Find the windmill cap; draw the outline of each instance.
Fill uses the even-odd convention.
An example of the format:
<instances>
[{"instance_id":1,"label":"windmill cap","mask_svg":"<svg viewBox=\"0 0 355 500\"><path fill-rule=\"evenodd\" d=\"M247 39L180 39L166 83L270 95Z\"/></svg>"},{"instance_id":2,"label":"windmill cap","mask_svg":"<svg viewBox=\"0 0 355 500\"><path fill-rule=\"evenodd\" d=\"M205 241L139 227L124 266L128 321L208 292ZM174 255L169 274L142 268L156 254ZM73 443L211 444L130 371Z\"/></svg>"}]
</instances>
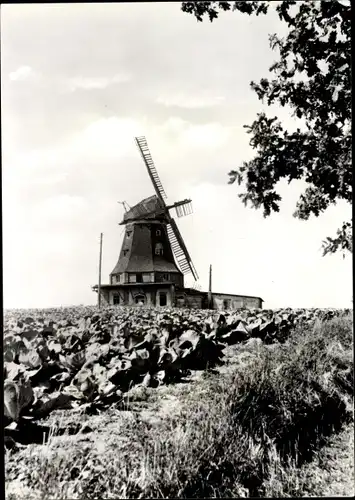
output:
<instances>
[{"instance_id":1,"label":"windmill cap","mask_svg":"<svg viewBox=\"0 0 355 500\"><path fill-rule=\"evenodd\" d=\"M152 219L156 218L156 214L160 214L166 208L156 195L150 197L143 200L134 206L128 211L124 215L123 221L120 223L123 224L138 219L147 218Z\"/></svg>"}]
</instances>

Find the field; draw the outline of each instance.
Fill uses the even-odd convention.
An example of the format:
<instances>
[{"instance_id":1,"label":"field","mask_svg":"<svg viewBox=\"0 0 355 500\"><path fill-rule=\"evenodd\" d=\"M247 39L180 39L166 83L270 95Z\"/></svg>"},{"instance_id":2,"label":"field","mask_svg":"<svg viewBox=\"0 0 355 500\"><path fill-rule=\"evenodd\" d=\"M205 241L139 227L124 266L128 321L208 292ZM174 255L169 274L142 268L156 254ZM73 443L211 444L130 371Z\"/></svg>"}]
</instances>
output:
<instances>
[{"instance_id":1,"label":"field","mask_svg":"<svg viewBox=\"0 0 355 500\"><path fill-rule=\"evenodd\" d=\"M199 310L130 308L118 307L99 310L95 306L61 309L7 311L4 320L4 366L5 474L7 499L82 498L171 498L353 495L353 441L348 439L353 433L353 339L352 310L242 310L226 312Z\"/></svg>"}]
</instances>

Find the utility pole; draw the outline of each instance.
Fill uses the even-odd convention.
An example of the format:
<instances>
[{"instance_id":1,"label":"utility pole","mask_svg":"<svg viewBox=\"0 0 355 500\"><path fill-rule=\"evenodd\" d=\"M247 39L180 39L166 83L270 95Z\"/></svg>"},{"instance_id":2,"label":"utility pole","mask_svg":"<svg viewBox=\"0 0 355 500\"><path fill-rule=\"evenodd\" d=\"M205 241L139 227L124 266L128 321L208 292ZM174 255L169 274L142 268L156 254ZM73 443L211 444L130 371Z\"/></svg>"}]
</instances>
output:
<instances>
[{"instance_id":1,"label":"utility pole","mask_svg":"<svg viewBox=\"0 0 355 500\"><path fill-rule=\"evenodd\" d=\"M101 233L100 236L100 247L99 266L99 274L98 293L98 306L100 309L101 305L101 275L102 257L102 245L103 233Z\"/></svg>"},{"instance_id":2,"label":"utility pole","mask_svg":"<svg viewBox=\"0 0 355 500\"><path fill-rule=\"evenodd\" d=\"M213 308L212 295L212 265L210 265L209 272L209 283L208 300L208 306L211 310Z\"/></svg>"}]
</instances>

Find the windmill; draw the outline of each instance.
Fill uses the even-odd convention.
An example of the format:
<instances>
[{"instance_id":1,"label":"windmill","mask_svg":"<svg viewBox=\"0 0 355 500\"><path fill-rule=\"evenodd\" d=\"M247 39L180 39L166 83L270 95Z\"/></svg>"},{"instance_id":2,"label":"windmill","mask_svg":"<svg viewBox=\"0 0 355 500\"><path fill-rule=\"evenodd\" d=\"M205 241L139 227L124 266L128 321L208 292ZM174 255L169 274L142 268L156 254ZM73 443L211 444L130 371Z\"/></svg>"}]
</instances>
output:
<instances>
[{"instance_id":1,"label":"windmill","mask_svg":"<svg viewBox=\"0 0 355 500\"><path fill-rule=\"evenodd\" d=\"M192 204L189 198L171 204L167 203L167 197L151 156L145 137L136 137L135 141L139 150L154 188L155 194L130 207L126 201L120 201L124 210L123 219L120 224L125 226L123 240L119 257L116 265L110 275L110 283L101 285L101 245L100 249L100 262L99 285L94 285L93 290L99 293L99 303L106 306L119 305L175 306L197 308L214 307L215 300L218 308L222 302L224 307L230 308L232 303L239 304L241 299L251 307L262 307L262 299L257 297L212 293L211 281L212 271L210 266L210 284L208 293L202 291L195 286L191 288L184 288L184 275L191 273L194 279L198 281L198 276L181 234L169 210L175 209L178 218L192 213ZM234 304L234 308L241 307Z\"/></svg>"},{"instance_id":2,"label":"windmill","mask_svg":"<svg viewBox=\"0 0 355 500\"><path fill-rule=\"evenodd\" d=\"M182 236L174 219L170 214L170 210L175 209L178 218L192 213L192 204L190 198L170 204L167 203L167 197L159 177L149 150L145 137L137 137L135 140L153 185L155 194L130 207L126 202L122 202L124 213L121 225L125 225L125 232L118 261L110 276L111 293L117 293L116 299L112 303L125 304L172 305L175 301L175 294L184 289L184 275L191 273L196 282L198 276Z\"/></svg>"}]
</instances>

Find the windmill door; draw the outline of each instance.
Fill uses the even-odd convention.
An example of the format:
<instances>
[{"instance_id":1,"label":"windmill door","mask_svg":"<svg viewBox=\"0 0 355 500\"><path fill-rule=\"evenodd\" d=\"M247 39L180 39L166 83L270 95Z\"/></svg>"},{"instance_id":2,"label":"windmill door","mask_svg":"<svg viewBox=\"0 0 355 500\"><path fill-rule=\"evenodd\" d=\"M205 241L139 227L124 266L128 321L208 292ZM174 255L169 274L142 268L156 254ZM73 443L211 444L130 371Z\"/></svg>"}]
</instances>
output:
<instances>
[{"instance_id":1,"label":"windmill door","mask_svg":"<svg viewBox=\"0 0 355 500\"><path fill-rule=\"evenodd\" d=\"M159 295L159 305L162 306L166 306L167 304L167 292L160 292Z\"/></svg>"}]
</instances>

